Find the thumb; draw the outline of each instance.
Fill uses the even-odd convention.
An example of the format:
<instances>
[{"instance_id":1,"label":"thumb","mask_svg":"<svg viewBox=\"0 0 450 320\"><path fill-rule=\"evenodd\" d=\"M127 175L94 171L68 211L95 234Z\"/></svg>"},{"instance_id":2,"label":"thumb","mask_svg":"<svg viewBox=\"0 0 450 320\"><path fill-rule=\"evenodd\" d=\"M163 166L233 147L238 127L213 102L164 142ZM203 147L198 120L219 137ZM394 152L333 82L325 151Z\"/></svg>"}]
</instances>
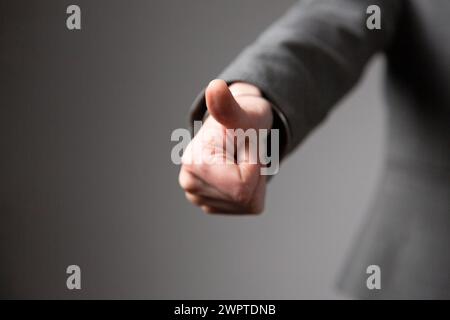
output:
<instances>
[{"instance_id":1,"label":"thumb","mask_svg":"<svg viewBox=\"0 0 450 320\"><path fill-rule=\"evenodd\" d=\"M234 98L225 81L217 79L210 82L205 92L206 103L208 111L214 119L227 128L236 128L245 127L247 115Z\"/></svg>"}]
</instances>

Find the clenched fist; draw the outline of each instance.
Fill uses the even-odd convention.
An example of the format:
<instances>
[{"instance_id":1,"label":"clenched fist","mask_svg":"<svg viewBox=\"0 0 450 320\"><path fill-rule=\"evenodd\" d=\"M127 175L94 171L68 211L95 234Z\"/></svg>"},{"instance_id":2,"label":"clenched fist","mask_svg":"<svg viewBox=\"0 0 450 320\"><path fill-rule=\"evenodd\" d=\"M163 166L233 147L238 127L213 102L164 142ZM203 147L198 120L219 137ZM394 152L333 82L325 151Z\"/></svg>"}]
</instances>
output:
<instances>
[{"instance_id":1,"label":"clenched fist","mask_svg":"<svg viewBox=\"0 0 450 320\"><path fill-rule=\"evenodd\" d=\"M223 80L213 80L208 86L205 93L206 103L209 114L200 130L186 148L182 160L182 165L179 176L179 183L184 190L188 200L194 204L201 207L203 211L210 213L234 213L238 214L251 213L259 213L263 210L266 184L266 176L260 173L261 164L251 151L248 143L237 143L235 138L229 129L257 129L271 129L273 117L270 103L262 97L260 90L255 86L245 83L234 83L229 88ZM233 145L232 152L226 146Z\"/></svg>"}]
</instances>

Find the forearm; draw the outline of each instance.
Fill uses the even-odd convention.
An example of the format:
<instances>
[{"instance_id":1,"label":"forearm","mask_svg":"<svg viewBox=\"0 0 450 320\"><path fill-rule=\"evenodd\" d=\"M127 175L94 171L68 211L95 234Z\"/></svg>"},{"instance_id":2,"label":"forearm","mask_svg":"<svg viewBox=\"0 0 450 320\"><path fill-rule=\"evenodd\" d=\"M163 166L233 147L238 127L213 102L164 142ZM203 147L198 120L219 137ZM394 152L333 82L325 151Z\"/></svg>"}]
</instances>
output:
<instances>
[{"instance_id":1,"label":"forearm","mask_svg":"<svg viewBox=\"0 0 450 320\"><path fill-rule=\"evenodd\" d=\"M255 85L273 105L276 113L287 133L287 151L292 150L326 115L331 108L357 81L366 63L374 53L383 49L389 45L395 31L396 21L402 0L317 0L309 2L300 2L265 32L236 59L219 77L230 83L242 81ZM378 4L382 11L382 30L367 30L366 25L366 8L372 4Z\"/></svg>"}]
</instances>

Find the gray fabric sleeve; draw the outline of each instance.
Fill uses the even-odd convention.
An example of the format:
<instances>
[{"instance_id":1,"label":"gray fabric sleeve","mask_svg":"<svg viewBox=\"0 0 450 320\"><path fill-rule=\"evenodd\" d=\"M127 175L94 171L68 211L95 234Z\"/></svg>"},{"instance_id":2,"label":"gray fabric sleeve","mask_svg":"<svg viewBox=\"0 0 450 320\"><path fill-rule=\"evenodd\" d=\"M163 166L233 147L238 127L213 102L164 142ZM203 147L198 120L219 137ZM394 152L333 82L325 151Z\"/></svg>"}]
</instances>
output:
<instances>
[{"instance_id":1,"label":"gray fabric sleeve","mask_svg":"<svg viewBox=\"0 0 450 320\"><path fill-rule=\"evenodd\" d=\"M309 132L323 120L332 107L357 81L363 70L366 63L374 53L384 49L388 46L394 35L402 0L310 0L297 2L288 12L271 26L252 44L245 49L218 77L230 83L238 81L247 82L256 85L273 104L275 113L285 132L285 154L289 152L303 140ZM369 30L366 26L366 21L369 16L366 11L369 5L378 5L381 10L381 29ZM193 104L191 119L200 119L205 111L203 92Z\"/></svg>"}]
</instances>

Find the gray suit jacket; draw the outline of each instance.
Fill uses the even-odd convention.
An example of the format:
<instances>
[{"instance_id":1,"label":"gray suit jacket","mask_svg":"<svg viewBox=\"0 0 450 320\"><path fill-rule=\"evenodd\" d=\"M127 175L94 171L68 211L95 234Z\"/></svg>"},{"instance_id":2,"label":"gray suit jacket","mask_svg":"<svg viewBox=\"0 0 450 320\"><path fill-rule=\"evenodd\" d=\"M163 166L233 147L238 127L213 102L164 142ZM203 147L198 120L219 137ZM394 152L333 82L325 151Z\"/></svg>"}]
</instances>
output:
<instances>
[{"instance_id":1,"label":"gray suit jacket","mask_svg":"<svg viewBox=\"0 0 450 320\"><path fill-rule=\"evenodd\" d=\"M355 84L372 55L381 51L386 53L388 64L386 72L386 102L389 107L389 129L385 170L366 225L343 271L339 286L358 297L387 298L450 298L450 79L450 2L446 0L313 0L301 1L240 54L237 58L219 77L229 82L243 81L255 84L274 105L275 114L284 133L284 150L286 154L293 150L326 116L330 110ZM366 285L366 267L374 264L381 267L382 290L369 290ZM370 30L366 27L367 7L375 3L381 8L382 30ZM201 94L194 104L192 119L200 118L206 110Z\"/></svg>"}]
</instances>

